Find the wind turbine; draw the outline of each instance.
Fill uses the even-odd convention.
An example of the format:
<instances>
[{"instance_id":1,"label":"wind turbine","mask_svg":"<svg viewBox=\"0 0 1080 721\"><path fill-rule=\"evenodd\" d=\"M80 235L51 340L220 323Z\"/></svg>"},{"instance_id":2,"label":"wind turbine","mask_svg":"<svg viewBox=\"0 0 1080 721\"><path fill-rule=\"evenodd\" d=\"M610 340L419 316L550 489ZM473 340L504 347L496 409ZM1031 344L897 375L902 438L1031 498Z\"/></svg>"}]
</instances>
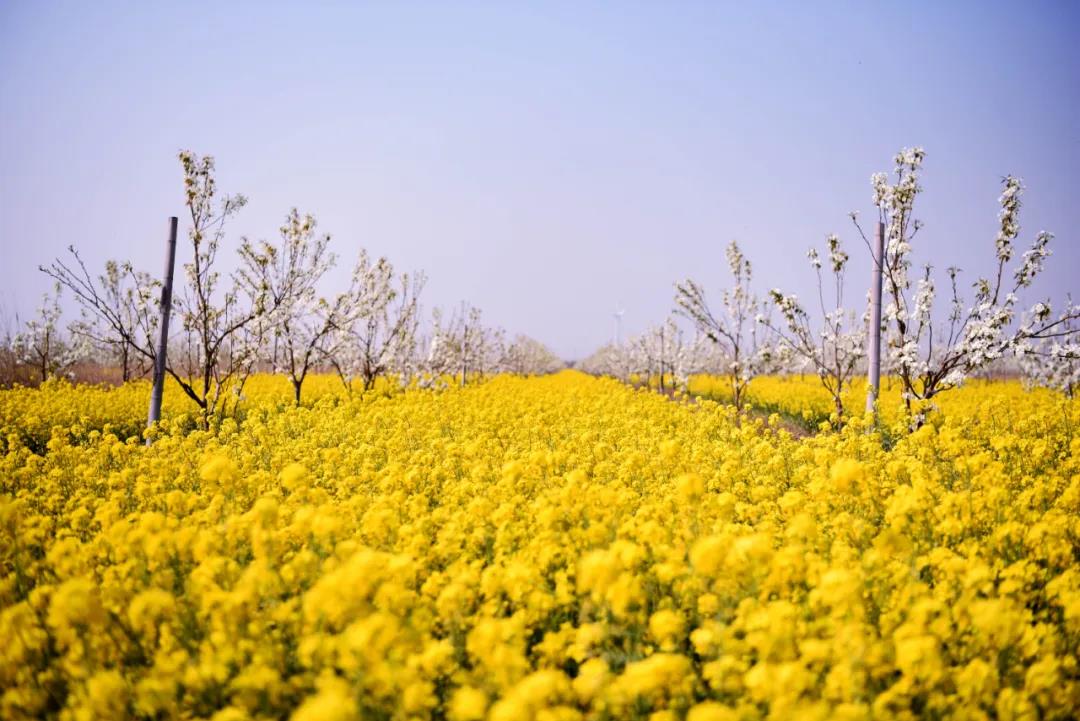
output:
<instances>
[{"instance_id":1,"label":"wind turbine","mask_svg":"<svg viewBox=\"0 0 1080 721\"><path fill-rule=\"evenodd\" d=\"M614 340L616 346L621 345L622 333L622 318L625 312L625 308L620 308L617 302L615 311L613 314L615 321L615 336Z\"/></svg>"}]
</instances>

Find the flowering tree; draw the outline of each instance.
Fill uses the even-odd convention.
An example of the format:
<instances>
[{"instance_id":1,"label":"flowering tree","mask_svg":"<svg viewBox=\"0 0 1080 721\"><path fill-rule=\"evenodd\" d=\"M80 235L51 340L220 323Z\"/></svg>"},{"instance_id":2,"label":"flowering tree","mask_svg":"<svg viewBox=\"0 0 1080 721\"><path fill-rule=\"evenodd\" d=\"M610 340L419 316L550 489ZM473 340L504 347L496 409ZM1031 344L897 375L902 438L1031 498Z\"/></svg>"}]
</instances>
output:
<instances>
[{"instance_id":1,"label":"flowering tree","mask_svg":"<svg viewBox=\"0 0 1080 721\"><path fill-rule=\"evenodd\" d=\"M1058 390L1073 398L1080 387L1080 324L1077 320L1080 310L1072 302L1070 296L1058 319L1062 321L1056 334L1031 341L1020 346L1020 365L1028 384L1046 387ZM1037 304L1035 310L1036 315L1043 312L1042 306Z\"/></svg>"},{"instance_id":2,"label":"flowering tree","mask_svg":"<svg viewBox=\"0 0 1080 721\"><path fill-rule=\"evenodd\" d=\"M751 291L751 264L743 255L736 242L732 241L725 251L733 279L733 287L722 292L724 311L719 317L713 313L707 302L704 289L690 278L676 284L676 312L690 320L698 332L718 346L727 358L725 373L730 381L733 403L741 411L745 401L745 391L751 380L769 361L773 354L771 345L759 336L759 325L756 319L762 309L760 301Z\"/></svg>"},{"instance_id":3,"label":"flowering tree","mask_svg":"<svg viewBox=\"0 0 1080 721\"><path fill-rule=\"evenodd\" d=\"M539 375L555 372L563 367L564 363L543 344L536 340L527 336L518 334L511 343L506 346L504 356L500 364L501 370L519 375Z\"/></svg>"},{"instance_id":4,"label":"flowering tree","mask_svg":"<svg viewBox=\"0 0 1080 721\"><path fill-rule=\"evenodd\" d=\"M373 262L362 249L352 275L350 290L343 296L329 341L323 352L323 357L335 369L347 390L351 391L353 379L361 379L365 391L373 389L377 376L398 373L402 382L406 384L413 371L420 312L419 295L426 281L422 273L397 275L386 257Z\"/></svg>"},{"instance_id":5,"label":"flowering tree","mask_svg":"<svg viewBox=\"0 0 1080 721\"><path fill-rule=\"evenodd\" d=\"M586 373L603 376L609 376L628 383L631 376L646 366L641 357L639 346L634 340L624 343L610 343L603 346L581 361L580 368Z\"/></svg>"},{"instance_id":6,"label":"flowering tree","mask_svg":"<svg viewBox=\"0 0 1080 721\"><path fill-rule=\"evenodd\" d=\"M16 382L21 367L14 343L16 332L4 306L0 305L0 388L9 388Z\"/></svg>"},{"instance_id":7,"label":"flowering tree","mask_svg":"<svg viewBox=\"0 0 1080 721\"><path fill-rule=\"evenodd\" d=\"M445 326L442 310L436 307L432 312L431 331L425 335L421 342L421 352L423 359L421 367L420 381L423 386L444 386L446 376L451 376L460 365L457 361L455 352L451 342L451 334Z\"/></svg>"},{"instance_id":8,"label":"flowering tree","mask_svg":"<svg viewBox=\"0 0 1080 721\"><path fill-rule=\"evenodd\" d=\"M658 378L658 386L661 393L666 392L668 383L667 376L673 373L683 349L683 341L682 332L670 317L663 324L648 329L635 340L640 350L639 357L645 362L644 371L646 383L650 383L654 376Z\"/></svg>"},{"instance_id":9,"label":"flowering tree","mask_svg":"<svg viewBox=\"0 0 1080 721\"><path fill-rule=\"evenodd\" d=\"M54 279L58 285L69 288L82 309L84 320L72 326L73 332L105 351L120 367L123 381L130 380L134 371L142 375L153 367L153 351L159 320L155 299L159 293L161 283L147 273L135 270L130 262L107 260L105 270L95 281L75 247L70 245L68 249L75 262L70 265L59 259L40 269Z\"/></svg>"},{"instance_id":10,"label":"flowering tree","mask_svg":"<svg viewBox=\"0 0 1080 721\"><path fill-rule=\"evenodd\" d=\"M1042 230L1007 274L1015 253L1014 246L1019 230L1022 185L1020 179L1007 175L1000 198L999 229L995 239L996 271L992 278L981 278L974 283L974 299L966 309L958 289L959 268L948 267L951 295L947 323L936 331L932 316L936 287L928 264L913 285L910 275L912 243L922 224L913 217L914 202L921 190L918 180L925 153L921 148L904 149L895 156L894 182L884 172L872 175L873 201L886 228L886 244L882 270L886 304L883 310L883 322L888 328L887 344L893 356L892 364L901 382L906 404L917 426L922 422L928 401L941 392L959 385L968 375L1010 352L1021 354L1036 341L1074 337L1070 324L1080 317L1073 306L1054 319L1049 303L1038 303L1017 327L1013 327L1018 301L1017 292L1031 286L1050 253L1051 234ZM862 230L853 214L856 227Z\"/></svg>"},{"instance_id":11,"label":"flowering tree","mask_svg":"<svg viewBox=\"0 0 1080 721\"><path fill-rule=\"evenodd\" d=\"M217 267L217 257L227 221L247 202L243 195L218 197L214 175L214 160L209 156L200 158L187 150L179 154L184 176L185 201L190 217L191 262L184 264L186 283L174 301L181 327L178 340L171 342L165 370L199 408L204 426L214 415L224 413L229 394L238 399L245 379L253 367L269 327L266 314L276 308L264 287L243 277L259 277L271 258L264 247L260 249L245 241L240 250L241 272L224 288ZM130 294L124 289L119 308L111 297L113 284L109 263L100 281L96 283L73 248L78 270L58 260L40 269L71 290L98 329L94 333L143 357L152 367L158 351L152 337L157 321L149 303L155 285L146 274L135 273L125 264L118 265L116 272L130 281ZM129 301L142 305L130 309Z\"/></svg>"},{"instance_id":12,"label":"flowering tree","mask_svg":"<svg viewBox=\"0 0 1080 721\"><path fill-rule=\"evenodd\" d=\"M325 353L327 340L333 331L347 324L352 306L350 294L342 294L331 300L318 296L317 285L336 260L334 255L328 251L329 235L316 236L316 219L310 214L302 216L293 208L280 229L281 241L280 248L264 242L257 249L247 244L243 254L244 264L237 273L242 285L253 298L265 292L268 304L275 309L247 327L253 333L250 342L259 343L265 340L270 346L270 358L275 370L288 376L293 389L295 405L300 405L303 384L308 374Z\"/></svg>"},{"instance_id":13,"label":"flowering tree","mask_svg":"<svg viewBox=\"0 0 1080 721\"><path fill-rule=\"evenodd\" d=\"M482 321L482 311L478 308L462 303L460 310L444 321L441 311L436 309L433 314L433 327L425 370L429 381L434 382L446 375L459 375L460 386L464 386L470 375L482 377L486 374L497 370L504 355L504 332L500 329L485 326Z\"/></svg>"},{"instance_id":14,"label":"flowering tree","mask_svg":"<svg viewBox=\"0 0 1080 721\"><path fill-rule=\"evenodd\" d=\"M793 356L801 359L815 371L832 398L837 419L842 422L844 415L842 394L850 384L865 353L867 316L857 323L855 313L844 308L844 276L849 257L842 247L839 238L834 234L828 236L826 240L832 283L830 303L826 303L825 280L822 273L822 261L816 249L808 250L808 257L817 277L818 296L822 320L821 328L816 331L812 328L808 312L802 306L795 295L786 295L776 288L769 293L783 321L782 325L773 323L767 318L762 317L761 322L774 332L780 343Z\"/></svg>"},{"instance_id":15,"label":"flowering tree","mask_svg":"<svg viewBox=\"0 0 1080 721\"><path fill-rule=\"evenodd\" d=\"M688 386L690 376L694 374L704 374L719 375L724 373L728 366L729 360L719 347L703 334L696 333L692 341L685 343L676 363L675 378L677 385L684 388ZM772 373L776 357L775 353L759 358L759 373Z\"/></svg>"},{"instance_id":16,"label":"flowering tree","mask_svg":"<svg viewBox=\"0 0 1080 721\"><path fill-rule=\"evenodd\" d=\"M42 382L62 374L87 354L89 349L83 337L73 332L64 333L60 326L62 312L59 302L62 285L57 283L52 294L45 293L35 316L27 321L23 329L14 337L13 344L15 354L19 361L33 367Z\"/></svg>"},{"instance_id":17,"label":"flowering tree","mask_svg":"<svg viewBox=\"0 0 1080 721\"><path fill-rule=\"evenodd\" d=\"M670 316L662 325L650 328L630 342L635 351L628 356L637 372L645 376L647 383L652 377L657 377L660 392L686 390L692 373L723 369L723 360L717 357L715 343L699 333L691 340L686 339L686 334Z\"/></svg>"},{"instance_id":18,"label":"flowering tree","mask_svg":"<svg viewBox=\"0 0 1080 721\"><path fill-rule=\"evenodd\" d=\"M166 370L201 410L205 423L214 415L226 413L229 394L238 402L244 381L253 369L269 328L268 316L276 307L265 286L249 282L249 278L258 278L271 259L265 245L258 247L244 240L239 251L241 272L233 278L230 287L222 287L217 258L226 223L247 203L243 195L218 197L214 175L214 159L209 156L199 157L187 150L179 154L184 174L185 197L191 224L188 235L192 246L192 260L183 265L187 282L175 303L185 338L178 359L169 358Z\"/></svg>"}]
</instances>

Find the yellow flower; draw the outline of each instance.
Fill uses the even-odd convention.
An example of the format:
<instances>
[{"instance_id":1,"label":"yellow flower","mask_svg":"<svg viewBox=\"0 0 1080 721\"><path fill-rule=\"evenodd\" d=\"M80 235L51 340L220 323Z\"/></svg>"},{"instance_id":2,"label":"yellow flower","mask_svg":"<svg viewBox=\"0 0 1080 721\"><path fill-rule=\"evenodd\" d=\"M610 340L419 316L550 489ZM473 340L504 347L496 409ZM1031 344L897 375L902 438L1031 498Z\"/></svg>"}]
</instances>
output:
<instances>
[{"instance_id":1,"label":"yellow flower","mask_svg":"<svg viewBox=\"0 0 1080 721\"><path fill-rule=\"evenodd\" d=\"M676 486L681 496L689 502L692 502L700 498L705 492L705 484L701 476L695 473L687 473L679 476L676 480Z\"/></svg>"},{"instance_id":2,"label":"yellow flower","mask_svg":"<svg viewBox=\"0 0 1080 721\"><path fill-rule=\"evenodd\" d=\"M452 721L478 721L483 718L487 708L488 700L486 694L481 690L470 687L462 687L455 691L450 702L448 718Z\"/></svg>"},{"instance_id":3,"label":"yellow flower","mask_svg":"<svg viewBox=\"0 0 1080 721\"><path fill-rule=\"evenodd\" d=\"M300 463L293 462L285 466L279 474L279 478L283 487L290 491L294 491L299 488L308 476L308 470Z\"/></svg>"},{"instance_id":4,"label":"yellow flower","mask_svg":"<svg viewBox=\"0 0 1080 721\"><path fill-rule=\"evenodd\" d=\"M1080 514L1080 401L1012 382L976 382L942 395L928 423L912 433L897 383L885 381L878 427L853 416L844 427L828 422L833 402L815 377L754 378L749 401L773 417L767 425L699 395L695 403L568 371L542 378L490 377L466 387L405 388L381 379L375 390L346 392L335 375L312 375L305 384L306 406L296 407L284 377L255 374L246 385L241 414L200 427L197 410L169 385L164 419L144 446L145 381L110 389L57 384L0 392L0 718L197 718L244 721L248 718L583 721L587 719L785 719L859 721L923 713L943 718L1055 718L1080 704L1076 641L1080 634L1080 566L1070 546ZM725 388L723 379L698 377L691 388ZM784 427L806 417L798 435Z\"/></svg>"},{"instance_id":5,"label":"yellow flower","mask_svg":"<svg viewBox=\"0 0 1080 721\"><path fill-rule=\"evenodd\" d=\"M654 699L661 697L673 697L688 695L694 683L690 674L691 667L688 659L680 655L668 653L656 653L642 660L627 665L622 675L618 677L614 683L617 697L628 703L638 698Z\"/></svg>"},{"instance_id":6,"label":"yellow flower","mask_svg":"<svg viewBox=\"0 0 1080 721\"><path fill-rule=\"evenodd\" d=\"M690 561L697 572L705 576L714 576L722 565L729 546L729 540L718 536L712 536L697 541L690 552Z\"/></svg>"},{"instance_id":7,"label":"yellow flower","mask_svg":"<svg viewBox=\"0 0 1080 721\"><path fill-rule=\"evenodd\" d=\"M578 565L577 578L577 584L579 591L593 592L597 594L603 594L615 581L619 577L621 570L621 565L615 555L606 550L594 550L582 557Z\"/></svg>"},{"instance_id":8,"label":"yellow flower","mask_svg":"<svg viewBox=\"0 0 1080 721\"><path fill-rule=\"evenodd\" d=\"M205 461L200 468L200 478L205 481L220 485L227 485L236 480L238 473L237 465L227 456L223 454L217 454Z\"/></svg>"},{"instance_id":9,"label":"yellow flower","mask_svg":"<svg viewBox=\"0 0 1080 721\"><path fill-rule=\"evenodd\" d=\"M608 681L610 674L608 665L602 658L593 658L584 662L579 669L577 677L573 681L573 688L579 700L584 703L588 703L599 694Z\"/></svg>"},{"instance_id":10,"label":"yellow flower","mask_svg":"<svg viewBox=\"0 0 1080 721\"><path fill-rule=\"evenodd\" d=\"M129 693L127 682L117 670L98 672L87 680L86 686L88 719L119 719L125 716Z\"/></svg>"},{"instance_id":11,"label":"yellow flower","mask_svg":"<svg viewBox=\"0 0 1080 721\"><path fill-rule=\"evenodd\" d=\"M737 721L740 717L738 713L733 709L717 702L705 702L696 705L690 709L686 717L686 721Z\"/></svg>"},{"instance_id":12,"label":"yellow flower","mask_svg":"<svg viewBox=\"0 0 1080 721\"><path fill-rule=\"evenodd\" d=\"M977 658L968 663L956 676L956 686L959 697L969 704L991 705L995 696L997 684L997 675L995 669L985 661Z\"/></svg>"},{"instance_id":13,"label":"yellow flower","mask_svg":"<svg viewBox=\"0 0 1080 721\"><path fill-rule=\"evenodd\" d=\"M50 601L47 619L49 624L63 645L73 644L78 637L94 627L104 624L107 618L97 587L88 579L80 577L66 581L55 590Z\"/></svg>"},{"instance_id":14,"label":"yellow flower","mask_svg":"<svg viewBox=\"0 0 1080 721\"><path fill-rule=\"evenodd\" d=\"M143 591L136 595L129 605L128 617L132 627L145 632L160 620L168 617L173 613L175 606L175 600L169 592L156 588L152 588Z\"/></svg>"},{"instance_id":15,"label":"yellow flower","mask_svg":"<svg viewBox=\"0 0 1080 721\"><path fill-rule=\"evenodd\" d=\"M290 717L291 721L352 721L361 719L350 686L344 680L334 677L325 677L320 679L318 692L303 702Z\"/></svg>"},{"instance_id":16,"label":"yellow flower","mask_svg":"<svg viewBox=\"0 0 1080 721\"><path fill-rule=\"evenodd\" d=\"M854 487L861 483L865 477L866 473L864 466L858 461L850 458L841 458L833 464L830 470L830 479L836 491L840 493L850 493Z\"/></svg>"},{"instance_id":17,"label":"yellow flower","mask_svg":"<svg viewBox=\"0 0 1080 721\"><path fill-rule=\"evenodd\" d=\"M896 665L905 675L921 681L931 682L937 679L942 671L942 664L939 652L939 642L934 636L915 636L896 640Z\"/></svg>"},{"instance_id":18,"label":"yellow flower","mask_svg":"<svg viewBox=\"0 0 1080 721\"><path fill-rule=\"evenodd\" d=\"M679 636L683 633L684 625L684 618L678 613L667 608L656 612L649 618L649 632L664 650L673 650Z\"/></svg>"}]
</instances>

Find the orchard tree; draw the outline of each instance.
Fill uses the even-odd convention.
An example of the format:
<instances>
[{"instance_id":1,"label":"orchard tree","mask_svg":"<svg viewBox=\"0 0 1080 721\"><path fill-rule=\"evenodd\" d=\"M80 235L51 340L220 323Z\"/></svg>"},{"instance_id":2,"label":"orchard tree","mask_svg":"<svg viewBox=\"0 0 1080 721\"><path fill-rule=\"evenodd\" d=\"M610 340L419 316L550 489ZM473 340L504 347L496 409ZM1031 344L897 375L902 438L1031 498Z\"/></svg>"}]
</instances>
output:
<instances>
[{"instance_id":1,"label":"orchard tree","mask_svg":"<svg viewBox=\"0 0 1080 721\"><path fill-rule=\"evenodd\" d=\"M1029 385L1046 387L1063 392L1069 398L1075 397L1080 386L1080 324L1077 320L1080 312L1069 297L1058 319L1062 321L1056 334L1031 341L1020 346L1020 365L1026 381ZM1037 314L1044 313L1043 307L1038 303L1033 311Z\"/></svg>"},{"instance_id":2,"label":"orchard tree","mask_svg":"<svg viewBox=\"0 0 1080 721\"><path fill-rule=\"evenodd\" d=\"M635 340L623 343L610 343L603 346L581 361L580 367L584 372L594 375L609 376L624 382L629 382L632 375L645 367L645 363L641 358L640 348Z\"/></svg>"},{"instance_id":3,"label":"orchard tree","mask_svg":"<svg viewBox=\"0 0 1080 721\"><path fill-rule=\"evenodd\" d=\"M487 373L497 370L504 346L504 332L500 329L486 327L482 321L482 310L462 302L461 309L445 321L440 310L436 309L433 314L433 327L426 365L426 374L431 382L438 382L439 378L448 375L457 376L463 388L470 376L482 377Z\"/></svg>"},{"instance_id":4,"label":"orchard tree","mask_svg":"<svg viewBox=\"0 0 1080 721\"><path fill-rule=\"evenodd\" d=\"M688 390L690 375L697 373L719 373L726 370L727 362L717 345L703 335L697 333L692 340L687 340L686 334L670 317L663 326L651 328L641 335L632 337L623 343L609 343L603 346L581 361L578 366L582 371L593 375L608 376L629 383L632 376L643 376L650 379L662 366L665 378L662 390Z\"/></svg>"},{"instance_id":5,"label":"orchard tree","mask_svg":"<svg viewBox=\"0 0 1080 721\"><path fill-rule=\"evenodd\" d=\"M686 386L689 370L694 364L694 354L697 348L685 340L684 333L673 318L668 318L662 325L648 329L634 340L639 351L637 357L644 362L643 370L647 384L655 374L658 378L658 385L660 393L665 393L669 389L673 391Z\"/></svg>"},{"instance_id":6,"label":"orchard tree","mask_svg":"<svg viewBox=\"0 0 1080 721\"><path fill-rule=\"evenodd\" d=\"M142 375L153 368L152 355L148 356L143 350L155 348L159 318L156 299L160 294L161 283L147 273L135 270L130 262L107 260L105 270L95 282L77 250L72 245L67 249L75 261L70 265L57 258L50 266L40 268L59 284L70 289L81 307L84 320L72 326L73 332L104 351L109 358L118 365L124 382L130 380L134 374Z\"/></svg>"},{"instance_id":7,"label":"orchard tree","mask_svg":"<svg viewBox=\"0 0 1080 721\"><path fill-rule=\"evenodd\" d=\"M242 195L218 197L214 175L214 160L209 155L201 158L185 150L179 154L183 168L186 203L190 216L189 238L192 246L192 260L183 266L187 282L176 304L182 329L187 338L181 358L169 363L169 373L178 381L185 392L201 408L205 421L217 413L225 413L229 393L237 394L258 356L268 326L266 314L277 309L268 305L268 288L245 282L243 275L234 277L230 286L224 287L216 264L226 222L247 203ZM242 273L256 277L271 260L265 246L259 248L244 240L239 251Z\"/></svg>"},{"instance_id":8,"label":"orchard tree","mask_svg":"<svg viewBox=\"0 0 1080 721\"><path fill-rule=\"evenodd\" d=\"M1018 177L1005 176L1000 198L999 227L994 243L996 266L993 276L975 281L973 301L967 306L958 289L959 268L949 267L950 303L945 325L935 328L933 309L936 296L935 282L929 264L912 280L912 242L922 225L914 216L914 203L922 189L918 178L926 153L920 148L904 149L895 156L893 181L884 172L872 175L873 200L885 229L886 246L883 261L883 321L888 329L887 339L892 365L901 382L905 402L916 426L924 422L931 398L962 383L968 376L1007 354L1023 354L1038 341L1073 341L1076 331L1073 325L1080 315L1071 305L1055 318L1049 302L1038 302L1018 325L1013 325L1019 302L1018 293L1030 287L1050 253L1051 232L1039 231L1028 250L1014 260L1023 185ZM863 232L854 213L855 226Z\"/></svg>"},{"instance_id":9,"label":"orchard tree","mask_svg":"<svg viewBox=\"0 0 1080 721\"><path fill-rule=\"evenodd\" d=\"M827 237L826 242L831 283L831 292L826 303L826 282L822 272L822 261L816 249L812 248L807 252L810 263L816 274L821 325L816 331L812 326L809 315L795 295L785 295L778 289L771 290L770 296L783 322L776 324L764 316L759 320L776 335L779 343L792 357L799 358L816 373L833 400L835 415L840 423L844 418L843 393L850 385L862 360L865 356L867 315L857 321L855 312L844 308L844 278L849 256L843 249L838 237L834 234Z\"/></svg>"},{"instance_id":10,"label":"orchard tree","mask_svg":"<svg viewBox=\"0 0 1080 721\"><path fill-rule=\"evenodd\" d=\"M501 370L519 375L541 375L555 372L564 367L564 363L549 349L545 345L534 339L524 335L517 335L513 341L506 346L504 356L500 364Z\"/></svg>"},{"instance_id":11,"label":"orchard tree","mask_svg":"<svg viewBox=\"0 0 1080 721\"><path fill-rule=\"evenodd\" d=\"M746 390L752 378L768 365L773 355L772 345L759 329L758 317L762 310L762 304L751 290L752 266L742 253L736 242L732 241L725 250L733 281L732 287L723 291L723 312L717 316L710 308L703 288L690 278L676 284L676 312L690 320L698 332L717 345L726 358L724 373L729 379L734 404L739 411L744 407Z\"/></svg>"},{"instance_id":12,"label":"orchard tree","mask_svg":"<svg viewBox=\"0 0 1080 721\"><path fill-rule=\"evenodd\" d=\"M423 273L397 274L386 257L372 261L366 252L361 250L353 272L350 290L341 298L340 313L323 354L324 358L335 370L350 394L354 379L359 379L365 392L373 388L378 377L397 373L402 383L407 384L414 371L420 311L419 296L427 280Z\"/></svg>"},{"instance_id":13,"label":"orchard tree","mask_svg":"<svg viewBox=\"0 0 1080 721\"><path fill-rule=\"evenodd\" d=\"M246 328L254 332L250 342L268 344L261 354L268 352L274 369L288 377L293 390L295 404L300 406L303 384L309 373L324 356L327 342L332 333L349 322L352 305L348 293L329 300L318 295L318 284L337 259L328 250L330 235L316 235L317 222L311 214L302 215L293 207L280 230L280 247L263 242L260 247L244 254L245 262L237 276L251 298L265 292L268 306L274 308Z\"/></svg>"},{"instance_id":14,"label":"orchard tree","mask_svg":"<svg viewBox=\"0 0 1080 721\"><path fill-rule=\"evenodd\" d=\"M454 374L455 370L460 367L452 341L451 329L447 327L447 323L440 308L436 308L432 310L431 329L430 333L426 335L422 343L423 361L420 381L423 385L442 387L445 383L445 378Z\"/></svg>"},{"instance_id":15,"label":"orchard tree","mask_svg":"<svg viewBox=\"0 0 1080 721\"><path fill-rule=\"evenodd\" d=\"M696 333L693 339L688 341L683 341L672 368L673 380L677 389L688 391L690 378L695 374L722 374L726 367L726 360L716 344L700 333ZM758 370L762 373L772 372L771 367L763 356Z\"/></svg>"},{"instance_id":16,"label":"orchard tree","mask_svg":"<svg viewBox=\"0 0 1080 721\"><path fill-rule=\"evenodd\" d=\"M83 337L70 330L65 334L60 324L62 313L60 301L62 286L57 282L52 293L45 293L35 316L26 322L24 328L13 338L13 346L17 360L33 368L41 382L62 375L88 354L89 349Z\"/></svg>"},{"instance_id":17,"label":"orchard tree","mask_svg":"<svg viewBox=\"0 0 1080 721\"><path fill-rule=\"evenodd\" d=\"M209 156L200 158L187 150L179 154L184 180L185 203L190 217L189 238L193 260L184 264L184 286L173 297L180 329L168 355L165 370L198 407L204 427L214 416L227 412L228 393L238 400L246 376L253 368L269 327L266 315L276 309L264 286L246 282L242 275L232 277L229 286L223 285L217 262L226 224L246 203L244 196L219 196L214 177L214 160ZM125 347L154 366L158 347L153 338L154 314L149 308L128 308L128 299L139 303L154 291L148 276L129 271L127 265L119 266L131 284L132 295L124 294L119 310L110 298L112 282L108 264L105 275L96 282L72 247L78 269L58 259L41 270L72 290L78 302L97 326L100 336ZM258 277L271 259L267 253L244 240L240 250L240 265L250 277Z\"/></svg>"},{"instance_id":18,"label":"orchard tree","mask_svg":"<svg viewBox=\"0 0 1080 721\"><path fill-rule=\"evenodd\" d=\"M4 307L0 304L0 388L8 388L15 384L21 368L21 364L16 353L15 342L16 331L11 318Z\"/></svg>"}]
</instances>

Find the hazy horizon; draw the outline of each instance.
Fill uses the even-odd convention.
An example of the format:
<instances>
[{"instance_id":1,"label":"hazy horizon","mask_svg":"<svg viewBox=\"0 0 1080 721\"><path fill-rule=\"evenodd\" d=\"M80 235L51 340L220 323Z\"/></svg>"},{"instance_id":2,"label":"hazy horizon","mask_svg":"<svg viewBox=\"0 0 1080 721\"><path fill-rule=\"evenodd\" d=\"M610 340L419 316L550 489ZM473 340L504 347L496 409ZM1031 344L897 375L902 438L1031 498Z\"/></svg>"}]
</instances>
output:
<instances>
[{"instance_id":1,"label":"hazy horizon","mask_svg":"<svg viewBox=\"0 0 1080 721\"><path fill-rule=\"evenodd\" d=\"M1072 3L971 3L940 5L795 4L445 5L311 6L25 3L0 6L0 307L10 316L31 314L51 282L36 269L76 244L93 270L115 256L160 275L167 216L184 216L179 149L215 156L220 190L250 198L230 227L227 250L245 236L272 239L291 206L315 214L341 260L325 289L343 286L358 246L389 258L398 269L426 271L425 309L468 301L483 310L488 323L541 340L566 359L579 359L613 337L615 306L625 308L624 337L662 321L672 308L672 282L690 275L718 297L728 278L723 248L735 238L754 265L757 291L777 287L809 298L816 288L804 252L837 232L853 257L848 298L860 298L869 275L869 257L846 214L873 217L869 179L904 145L926 147L916 260L963 267L968 283L991 268L1001 177L1012 172L1026 183L1019 251L1042 229L1054 231L1053 256L1036 288L1056 300L1080 290L1076 167L1080 166L1080 50L1080 6Z\"/></svg>"}]
</instances>

